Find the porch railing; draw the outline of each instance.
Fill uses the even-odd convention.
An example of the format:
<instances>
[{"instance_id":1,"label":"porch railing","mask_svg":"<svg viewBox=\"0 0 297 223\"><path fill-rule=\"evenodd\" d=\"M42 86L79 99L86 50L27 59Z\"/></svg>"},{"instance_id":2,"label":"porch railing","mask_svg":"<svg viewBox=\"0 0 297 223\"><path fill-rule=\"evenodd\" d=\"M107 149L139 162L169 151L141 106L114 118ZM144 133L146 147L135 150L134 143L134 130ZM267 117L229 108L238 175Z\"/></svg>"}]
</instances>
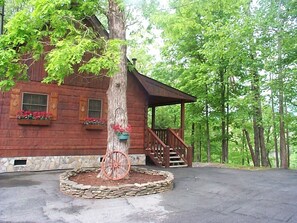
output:
<instances>
[{"instance_id":1,"label":"porch railing","mask_svg":"<svg viewBox=\"0 0 297 223\"><path fill-rule=\"evenodd\" d=\"M153 129L153 131L160 140L166 144L167 144L167 134L168 136L167 132L167 129Z\"/></svg>"},{"instance_id":2,"label":"porch railing","mask_svg":"<svg viewBox=\"0 0 297 223\"><path fill-rule=\"evenodd\" d=\"M149 129L149 141L148 139L149 144L153 144L157 145L154 147L153 145L154 151L157 151L158 159L160 159L159 154L161 157L162 151L159 150L161 150L166 147L166 152L164 149L164 155L162 158L162 162L166 163L167 161L169 166L170 159L169 156L170 148L172 148L184 161L188 166L192 166L192 148L186 145L180 136L180 129L173 129L167 128L169 129L152 129L154 130ZM168 157L165 156L168 154ZM155 140L152 142L150 141ZM151 145L149 146L152 147Z\"/></svg>"},{"instance_id":3,"label":"porch railing","mask_svg":"<svg viewBox=\"0 0 297 223\"><path fill-rule=\"evenodd\" d=\"M161 131L156 133L152 130L153 129L148 128L148 135L147 148L147 152L149 156L153 156L155 157L151 157L154 163L158 166L164 166L167 168L168 168L170 164L169 155L169 150L170 150L169 146L164 143L163 139L158 136L157 133L161 134L161 136L165 137L165 136Z\"/></svg>"},{"instance_id":4,"label":"porch railing","mask_svg":"<svg viewBox=\"0 0 297 223\"><path fill-rule=\"evenodd\" d=\"M169 145L169 147L173 148L173 149L191 168L192 164L192 148L186 145L182 139L178 136L175 130L169 128L168 130L167 128L167 143L165 144Z\"/></svg>"},{"instance_id":5,"label":"porch railing","mask_svg":"<svg viewBox=\"0 0 297 223\"><path fill-rule=\"evenodd\" d=\"M153 129L154 133L166 144L168 144L168 129ZM174 132L176 136L177 136L182 140L180 136L181 136L181 129L174 129L168 128L173 132Z\"/></svg>"}]
</instances>

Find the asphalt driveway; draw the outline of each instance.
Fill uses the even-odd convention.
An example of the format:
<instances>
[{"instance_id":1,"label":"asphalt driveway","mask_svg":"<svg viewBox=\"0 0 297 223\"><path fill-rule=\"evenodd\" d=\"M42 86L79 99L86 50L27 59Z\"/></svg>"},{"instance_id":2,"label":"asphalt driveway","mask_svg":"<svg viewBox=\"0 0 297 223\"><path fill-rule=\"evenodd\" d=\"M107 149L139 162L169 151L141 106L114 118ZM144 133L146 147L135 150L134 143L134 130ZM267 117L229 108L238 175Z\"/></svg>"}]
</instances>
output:
<instances>
[{"instance_id":1,"label":"asphalt driveway","mask_svg":"<svg viewBox=\"0 0 297 223\"><path fill-rule=\"evenodd\" d=\"M107 200L93 200L79 199L66 196L59 191L59 175L62 171L22 173L10 173L0 174L0 222L8 222L73 223L102 223L109 222L114 223L118 222L141 223L156 223L160 222L169 223L191 222L195 223L214 222L224 222L231 223L235 222L270 223L288 222L293 223L297 222L297 171L287 170L270 170L252 171L205 167L201 168L191 168L167 169L175 175L175 187L173 191L155 195Z\"/></svg>"}]
</instances>

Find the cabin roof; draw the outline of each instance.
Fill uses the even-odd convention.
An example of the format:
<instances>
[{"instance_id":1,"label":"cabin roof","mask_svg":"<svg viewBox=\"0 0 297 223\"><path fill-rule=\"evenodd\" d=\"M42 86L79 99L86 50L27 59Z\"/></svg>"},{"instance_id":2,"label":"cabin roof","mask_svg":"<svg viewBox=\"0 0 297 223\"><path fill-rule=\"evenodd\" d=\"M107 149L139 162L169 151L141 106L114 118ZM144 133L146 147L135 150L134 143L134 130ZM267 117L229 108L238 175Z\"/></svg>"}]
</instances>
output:
<instances>
[{"instance_id":1,"label":"cabin roof","mask_svg":"<svg viewBox=\"0 0 297 223\"><path fill-rule=\"evenodd\" d=\"M149 96L148 101L149 108L150 107L168 105L179 104L183 102L185 103L194 102L196 101L196 97L190 95L177 89L160 82L141 74L135 70L133 73L145 90Z\"/></svg>"},{"instance_id":2,"label":"cabin roof","mask_svg":"<svg viewBox=\"0 0 297 223\"><path fill-rule=\"evenodd\" d=\"M131 72L127 71L135 76L144 89L147 93L149 97L148 98L148 105L149 107L169 105L184 103L194 102L196 101L196 97L190 95L177 89L141 74L135 69ZM96 16L93 16L88 19L91 24L100 34L100 35L104 36L108 39L108 33L105 29L101 22L100 22Z\"/></svg>"}]
</instances>

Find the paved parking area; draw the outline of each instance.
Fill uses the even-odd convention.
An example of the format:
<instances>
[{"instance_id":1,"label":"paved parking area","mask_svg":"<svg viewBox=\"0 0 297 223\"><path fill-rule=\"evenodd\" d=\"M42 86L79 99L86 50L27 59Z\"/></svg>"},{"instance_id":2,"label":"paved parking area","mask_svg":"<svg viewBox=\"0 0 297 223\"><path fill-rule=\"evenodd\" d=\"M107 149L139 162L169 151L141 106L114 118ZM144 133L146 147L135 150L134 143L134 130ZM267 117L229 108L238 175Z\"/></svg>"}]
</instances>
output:
<instances>
[{"instance_id":1,"label":"paved parking area","mask_svg":"<svg viewBox=\"0 0 297 223\"><path fill-rule=\"evenodd\" d=\"M182 222L189 223L218 223L225 222L230 223L239 222L264 223L297 222L297 171L289 170L269 170L253 171L206 167L169 169L175 176L175 190L164 193L140 197L124 198L109 200L88 200L69 197L59 192L59 175L62 171L14 173L0 174L0 222L25 223L33 222L40 223L110 223L157 223L161 222L168 223L178 223Z\"/></svg>"}]
</instances>

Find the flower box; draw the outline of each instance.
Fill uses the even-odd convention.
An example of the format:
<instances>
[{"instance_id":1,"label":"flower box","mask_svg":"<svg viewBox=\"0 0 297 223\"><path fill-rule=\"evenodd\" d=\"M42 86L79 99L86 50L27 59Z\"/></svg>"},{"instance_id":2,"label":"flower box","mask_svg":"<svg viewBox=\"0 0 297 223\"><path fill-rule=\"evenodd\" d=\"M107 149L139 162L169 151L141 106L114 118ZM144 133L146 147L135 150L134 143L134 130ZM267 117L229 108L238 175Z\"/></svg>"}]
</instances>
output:
<instances>
[{"instance_id":1,"label":"flower box","mask_svg":"<svg viewBox=\"0 0 297 223\"><path fill-rule=\"evenodd\" d=\"M84 129L89 130L104 130L106 127L107 126L101 125L84 125Z\"/></svg>"},{"instance_id":2,"label":"flower box","mask_svg":"<svg viewBox=\"0 0 297 223\"><path fill-rule=\"evenodd\" d=\"M111 126L115 132L117 136L120 141L127 141L129 138L131 130L132 132L132 128L129 124L125 127L121 126L123 125L118 124L114 124Z\"/></svg>"},{"instance_id":3,"label":"flower box","mask_svg":"<svg viewBox=\"0 0 297 223\"><path fill-rule=\"evenodd\" d=\"M83 125L84 129L89 130L104 130L106 127L106 120L105 120L101 118L96 118L88 117L84 120Z\"/></svg>"},{"instance_id":4,"label":"flower box","mask_svg":"<svg viewBox=\"0 0 297 223\"><path fill-rule=\"evenodd\" d=\"M49 126L51 124L51 120L42 120L38 119L40 120L26 119L17 119L18 126L19 125L26 125L41 126Z\"/></svg>"},{"instance_id":5,"label":"flower box","mask_svg":"<svg viewBox=\"0 0 297 223\"><path fill-rule=\"evenodd\" d=\"M127 132L123 132L121 133L117 133L118 139L121 141L125 141L129 139L129 133Z\"/></svg>"}]
</instances>

